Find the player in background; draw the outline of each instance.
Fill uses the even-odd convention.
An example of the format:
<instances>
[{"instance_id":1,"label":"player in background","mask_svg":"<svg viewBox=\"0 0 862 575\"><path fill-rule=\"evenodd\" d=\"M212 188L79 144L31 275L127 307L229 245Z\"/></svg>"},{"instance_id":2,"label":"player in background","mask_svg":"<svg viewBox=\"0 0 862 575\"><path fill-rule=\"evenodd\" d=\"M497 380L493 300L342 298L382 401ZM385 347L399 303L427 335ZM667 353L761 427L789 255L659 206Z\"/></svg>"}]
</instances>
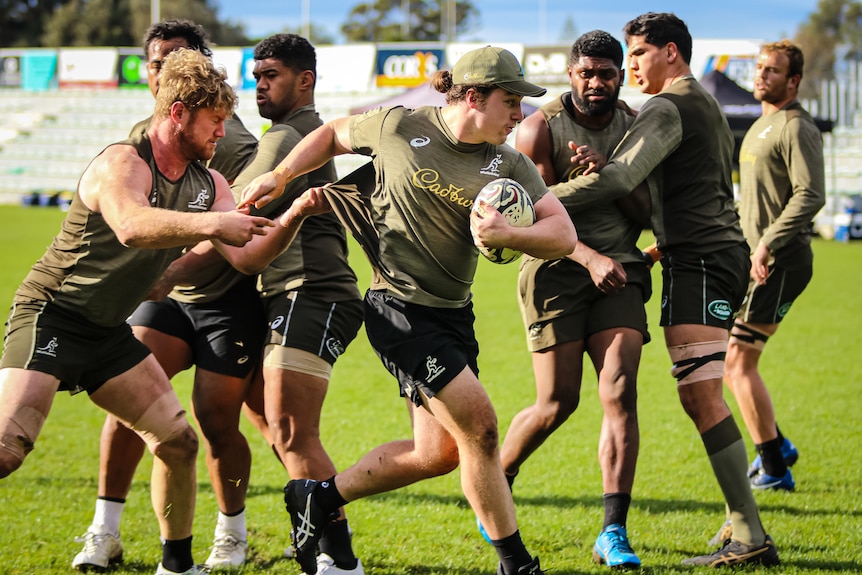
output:
<instances>
[{"instance_id":1,"label":"player in background","mask_svg":"<svg viewBox=\"0 0 862 575\"><path fill-rule=\"evenodd\" d=\"M0 370L0 478L17 470L35 444L57 390L86 391L91 400L140 434L154 456L151 489L152 505L159 521L162 555L156 575L203 573L192 559L192 526L195 502L197 438L164 371L148 348L135 338L125 319L148 294L170 262L180 256L184 247L210 238L226 258L246 272L260 269L288 245L308 211L307 202L298 201L276 222L238 212L226 181L219 173L204 167L224 133L224 121L236 105L236 97L223 72L214 68L210 59L193 50L180 50L165 58L153 120L146 133L107 147L86 168L59 234L16 291L8 322Z\"/></svg>"},{"instance_id":2,"label":"player in background","mask_svg":"<svg viewBox=\"0 0 862 575\"><path fill-rule=\"evenodd\" d=\"M598 456L602 472L604 515L602 529L594 546L594 559L611 567L637 568L641 562L630 546L626 528L639 445L636 380L642 345L649 340L644 303L651 295L651 280L640 250L635 246L644 225L625 216L614 201L585 210L568 211L580 238L574 251L565 258L547 261L525 255L519 273L519 300L536 381L536 402L515 415L501 447L501 460L510 486L527 458L575 411L579 404L584 353L588 354L597 372L599 395L604 413ZM617 98L624 78L622 46L607 32L596 30L580 36L572 46L568 67L571 89L524 120L517 131L515 147L535 162L547 186L574 179L601 167L634 120L634 113Z\"/></svg>"},{"instance_id":3,"label":"player in background","mask_svg":"<svg viewBox=\"0 0 862 575\"><path fill-rule=\"evenodd\" d=\"M372 156L378 185L367 201L368 213L353 220L369 224L361 241L374 267L374 278L365 298L365 326L369 340L388 370L398 379L401 395L410 399L413 439L390 442L373 449L352 466L325 481L291 480L284 490L291 518L297 558L304 573L313 573L317 541L331 517L347 502L450 472L460 464L462 491L485 526L500 557L500 575L539 575L539 560L528 552L518 530L513 501L500 464L496 416L490 399L479 381L470 287L479 257L474 241L489 247L509 247L544 258L561 257L574 249L577 234L558 200L548 191L531 161L504 143L516 124L522 120L521 98L545 94L545 90L525 81L519 61L508 51L488 46L463 55L451 71L437 71L432 82L448 98L446 107L384 108L326 123L303 139L274 170L255 179L243 192L243 202L265 203L277 196L288 181L345 152ZM474 197L489 182L502 176L517 180L531 193L538 220L532 227L514 228L494 209L483 218L470 212ZM350 199L336 190L320 189L333 208Z\"/></svg>"},{"instance_id":4,"label":"player in background","mask_svg":"<svg viewBox=\"0 0 862 575\"><path fill-rule=\"evenodd\" d=\"M569 210L580 210L621 197L647 179L650 191L652 226L662 258L662 326L680 401L698 431L724 497L733 528L733 536L712 554L686 559L685 564L717 566L751 564L775 565L780 561L775 545L763 528L747 474L745 442L723 397L723 376L728 334L745 292L750 267L749 252L733 203L732 173L733 138L726 120L716 102L692 76L689 64L693 44L686 24L673 14L649 12L629 21L624 28L632 72L643 93L651 94L606 166L598 172L554 185L553 189Z\"/></svg>"},{"instance_id":5,"label":"player in background","mask_svg":"<svg viewBox=\"0 0 862 575\"><path fill-rule=\"evenodd\" d=\"M813 274L813 253L811 247L811 222L825 203L825 178L821 134L814 121L796 99L803 72L804 57L800 48L785 40L762 45L756 64L754 95L762 103L762 115L745 134L740 151L740 213L742 228L751 249L751 278L745 300L732 328L725 371L725 381L734 394L758 454L749 470L753 488L794 490L795 482L789 466L798 458L798 449L778 430L771 398L757 367L768 338L775 333L793 303L807 286Z\"/></svg>"},{"instance_id":6,"label":"player in background","mask_svg":"<svg viewBox=\"0 0 862 575\"><path fill-rule=\"evenodd\" d=\"M265 344L263 367L265 410L276 450L290 477L329 478L337 471L320 440L320 416L334 363L356 336L362 324L363 306L355 275L348 263L345 230L334 214L326 213L307 219L290 247L259 275L258 284L270 329ZM302 138L323 124L315 110L316 56L314 48L306 39L294 34L277 34L261 41L254 49L257 102L260 115L274 123L261 138L254 158L232 185L236 197L254 177L274 168ZM364 568L353 552L348 524L343 512L327 526L320 541L316 575L362 575ZM291 181L279 201L262 208L268 212L278 212L309 187L320 186L336 180L335 165L330 160L320 167Z\"/></svg>"},{"instance_id":7,"label":"player in background","mask_svg":"<svg viewBox=\"0 0 862 575\"><path fill-rule=\"evenodd\" d=\"M237 271L216 252L209 265L172 291L166 298L142 303L128 320L136 337L149 348L169 378L195 365L194 387L192 400L193 412L204 438L207 466L219 508L212 549L205 564L211 568L238 566L245 561L247 545L244 506L250 471L251 454L247 442L239 430L239 412L259 362L265 331L265 315L255 288L255 279ZM110 413L104 422L100 443L100 465L98 495L92 522L82 537L83 547L71 564L78 570L103 569L124 558L120 531L121 517L137 466L144 454L145 442ZM153 97L157 98L161 68L167 55L182 48L195 50L208 57L212 56L206 33L201 26L187 20L168 20L152 25L144 34L143 47L147 58L148 84ZM225 133L207 164L231 182L254 154L256 141L237 117L225 119ZM131 136L145 133L153 119L149 117L132 127ZM174 284L173 268L183 261L182 257L167 270L161 284ZM158 288L164 292L173 286Z\"/></svg>"}]
</instances>

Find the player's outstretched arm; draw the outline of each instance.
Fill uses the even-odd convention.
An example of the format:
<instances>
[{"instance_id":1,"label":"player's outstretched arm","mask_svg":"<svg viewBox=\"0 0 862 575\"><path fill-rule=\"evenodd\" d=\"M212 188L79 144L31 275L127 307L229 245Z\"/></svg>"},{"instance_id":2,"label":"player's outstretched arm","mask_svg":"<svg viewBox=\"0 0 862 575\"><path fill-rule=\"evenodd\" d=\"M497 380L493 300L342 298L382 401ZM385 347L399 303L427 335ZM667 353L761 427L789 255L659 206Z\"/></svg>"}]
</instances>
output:
<instances>
[{"instance_id":1,"label":"player's outstretched arm","mask_svg":"<svg viewBox=\"0 0 862 575\"><path fill-rule=\"evenodd\" d=\"M241 208L251 205L260 208L277 198L283 191L285 186L294 178L318 168L337 155L351 152L349 132L350 116L329 122L311 132L296 145L290 152L272 171L262 174L251 181L242 192L239 207Z\"/></svg>"},{"instance_id":2,"label":"player's outstretched arm","mask_svg":"<svg viewBox=\"0 0 862 575\"><path fill-rule=\"evenodd\" d=\"M275 221L275 227L272 233L254 239L240 248L227 246L220 242L216 241L211 242L237 270L249 275L259 273L267 267L269 263L285 250L294 239L305 219L310 216L331 211L331 208L321 188L310 188L292 202L291 206Z\"/></svg>"},{"instance_id":3,"label":"player's outstretched arm","mask_svg":"<svg viewBox=\"0 0 862 575\"><path fill-rule=\"evenodd\" d=\"M143 249L156 249L192 245L204 240L216 238L235 245L241 245L249 241L254 235L265 234L265 229L273 224L266 219L239 213L189 213L152 207L149 203L149 195L152 185L152 174L148 165L137 154L131 146L117 145L110 147L93 161L82 176L79 191L82 200L89 209L102 215L121 243L128 246Z\"/></svg>"}]
</instances>

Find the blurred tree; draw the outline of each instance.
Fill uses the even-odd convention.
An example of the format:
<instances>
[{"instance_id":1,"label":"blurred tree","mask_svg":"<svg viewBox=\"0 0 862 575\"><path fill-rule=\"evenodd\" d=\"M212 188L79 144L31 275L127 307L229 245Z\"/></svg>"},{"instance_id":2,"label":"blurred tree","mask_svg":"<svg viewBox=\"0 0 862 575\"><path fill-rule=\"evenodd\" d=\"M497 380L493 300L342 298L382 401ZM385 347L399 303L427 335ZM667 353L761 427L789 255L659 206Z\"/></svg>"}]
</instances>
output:
<instances>
[{"instance_id":1,"label":"blurred tree","mask_svg":"<svg viewBox=\"0 0 862 575\"><path fill-rule=\"evenodd\" d=\"M0 0L0 41L0 47L16 47L39 46L39 38L45 26L45 22L56 9L69 0Z\"/></svg>"},{"instance_id":2,"label":"blurred tree","mask_svg":"<svg viewBox=\"0 0 862 575\"><path fill-rule=\"evenodd\" d=\"M336 43L336 39L327 29L312 22L309 27L309 31L307 39L315 46L327 44L332 44ZM302 25L295 27L289 27L279 32L296 34L305 37L305 32ZM249 45L253 45L263 39L263 37L258 38L252 38Z\"/></svg>"},{"instance_id":3,"label":"blurred tree","mask_svg":"<svg viewBox=\"0 0 862 575\"><path fill-rule=\"evenodd\" d=\"M21 46L140 46L144 32L150 25L150 0L0 0L0 28L4 31L0 39L0 47ZM201 24L207 31L212 42L217 45L249 45L243 26L232 22L219 20L214 0L161 0L160 15L162 19L175 18L186 18Z\"/></svg>"},{"instance_id":4,"label":"blurred tree","mask_svg":"<svg viewBox=\"0 0 862 575\"><path fill-rule=\"evenodd\" d=\"M443 11L448 12L450 2L454 2L455 22L453 28L458 35L470 31L479 15L477 10L469 0L378 0L358 4L350 11L347 24L342 25L341 30L348 42L439 41L445 37ZM405 37L403 23L408 17L407 33ZM409 14L405 15L403 8L406 4Z\"/></svg>"},{"instance_id":5,"label":"blurred tree","mask_svg":"<svg viewBox=\"0 0 862 575\"><path fill-rule=\"evenodd\" d=\"M819 0L817 10L809 15L809 19L798 27L794 40L802 48L805 58L804 77L800 87L800 99L819 98L821 83L835 78L835 72L838 54L842 54L843 59L857 63L862 61L862 2L847 0Z\"/></svg>"},{"instance_id":6,"label":"blurred tree","mask_svg":"<svg viewBox=\"0 0 862 575\"><path fill-rule=\"evenodd\" d=\"M570 13L567 16L562 29L560 37L560 41L566 43L573 44L579 36L577 28L573 18Z\"/></svg>"}]
</instances>

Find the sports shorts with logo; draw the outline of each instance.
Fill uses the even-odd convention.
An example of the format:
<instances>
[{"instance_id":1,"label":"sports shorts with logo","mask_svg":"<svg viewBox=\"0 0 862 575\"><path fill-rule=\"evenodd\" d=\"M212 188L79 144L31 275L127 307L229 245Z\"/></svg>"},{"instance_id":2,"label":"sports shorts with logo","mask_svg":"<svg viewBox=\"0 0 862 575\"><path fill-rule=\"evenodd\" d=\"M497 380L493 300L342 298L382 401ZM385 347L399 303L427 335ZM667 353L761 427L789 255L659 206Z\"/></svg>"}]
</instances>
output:
<instances>
[{"instance_id":1,"label":"sports shorts with logo","mask_svg":"<svg viewBox=\"0 0 862 575\"><path fill-rule=\"evenodd\" d=\"M94 393L108 380L124 373L143 361L151 351L133 336L130 326L126 323L111 327L98 326L83 316L63 310L44 302L15 302L12 307L6 326L6 335L0 368L20 368L51 374L61 381L59 389L77 393L83 391Z\"/></svg>"},{"instance_id":2,"label":"sports shorts with logo","mask_svg":"<svg viewBox=\"0 0 862 575\"><path fill-rule=\"evenodd\" d=\"M401 396L407 397L417 406L422 405L422 395L432 398L467 366L478 376L478 346L473 327L475 319L472 303L460 308L434 308L405 302L378 290L368 290L364 298L366 331L370 344L389 372L395 376L399 383Z\"/></svg>"},{"instance_id":3,"label":"sports shorts with logo","mask_svg":"<svg viewBox=\"0 0 862 575\"><path fill-rule=\"evenodd\" d=\"M130 325L150 328L182 340L189 346L196 367L218 374L243 379L259 364L266 330L265 318L262 305L252 277L248 277L233 286L220 298L211 302L185 303L168 298L158 302L148 301L141 303L127 321Z\"/></svg>"},{"instance_id":4,"label":"sports shorts with logo","mask_svg":"<svg viewBox=\"0 0 862 575\"><path fill-rule=\"evenodd\" d=\"M645 265L641 263L631 263L623 265L627 278L625 286L619 292L609 295L602 293L594 284L587 269L568 258L548 261L534 258L525 258L521 265L519 276L519 303L527 334L527 347L532 352L542 351L555 345L583 340L596 333L614 328L629 328L642 333L645 343L650 340L644 303L651 296L651 278Z\"/></svg>"},{"instance_id":5,"label":"sports shorts with logo","mask_svg":"<svg viewBox=\"0 0 862 575\"><path fill-rule=\"evenodd\" d=\"M267 346L273 345L302 350L316 355L332 366L356 336L363 322L363 304L359 299L336 302L329 302L294 291L263 299L269 324Z\"/></svg>"},{"instance_id":6,"label":"sports shorts with logo","mask_svg":"<svg viewBox=\"0 0 862 575\"><path fill-rule=\"evenodd\" d=\"M737 315L737 319L746 323L761 324L776 324L781 322L794 302L804 290L812 278L813 272L813 266L810 262L806 267L789 269L776 265L770 266L767 280L764 286L750 279L744 301Z\"/></svg>"},{"instance_id":7,"label":"sports shorts with logo","mask_svg":"<svg viewBox=\"0 0 862 575\"><path fill-rule=\"evenodd\" d=\"M735 314L742 302L748 282L750 265L748 244L742 243L702 255L679 253L666 253L662 259L662 293L660 326L667 326L687 324L705 325L730 329Z\"/></svg>"}]
</instances>

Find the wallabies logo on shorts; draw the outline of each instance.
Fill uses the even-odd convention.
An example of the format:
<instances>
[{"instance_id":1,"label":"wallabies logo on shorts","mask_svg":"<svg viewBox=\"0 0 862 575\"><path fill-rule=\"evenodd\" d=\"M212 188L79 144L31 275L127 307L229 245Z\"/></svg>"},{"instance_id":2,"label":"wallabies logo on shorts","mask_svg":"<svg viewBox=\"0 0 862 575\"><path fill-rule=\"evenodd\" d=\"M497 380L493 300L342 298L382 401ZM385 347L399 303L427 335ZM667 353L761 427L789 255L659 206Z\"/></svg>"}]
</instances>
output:
<instances>
[{"instance_id":1,"label":"wallabies logo on shorts","mask_svg":"<svg viewBox=\"0 0 862 575\"><path fill-rule=\"evenodd\" d=\"M714 300L708 304L708 312L714 317L720 320L728 320L733 314L733 310L727 300Z\"/></svg>"}]
</instances>

